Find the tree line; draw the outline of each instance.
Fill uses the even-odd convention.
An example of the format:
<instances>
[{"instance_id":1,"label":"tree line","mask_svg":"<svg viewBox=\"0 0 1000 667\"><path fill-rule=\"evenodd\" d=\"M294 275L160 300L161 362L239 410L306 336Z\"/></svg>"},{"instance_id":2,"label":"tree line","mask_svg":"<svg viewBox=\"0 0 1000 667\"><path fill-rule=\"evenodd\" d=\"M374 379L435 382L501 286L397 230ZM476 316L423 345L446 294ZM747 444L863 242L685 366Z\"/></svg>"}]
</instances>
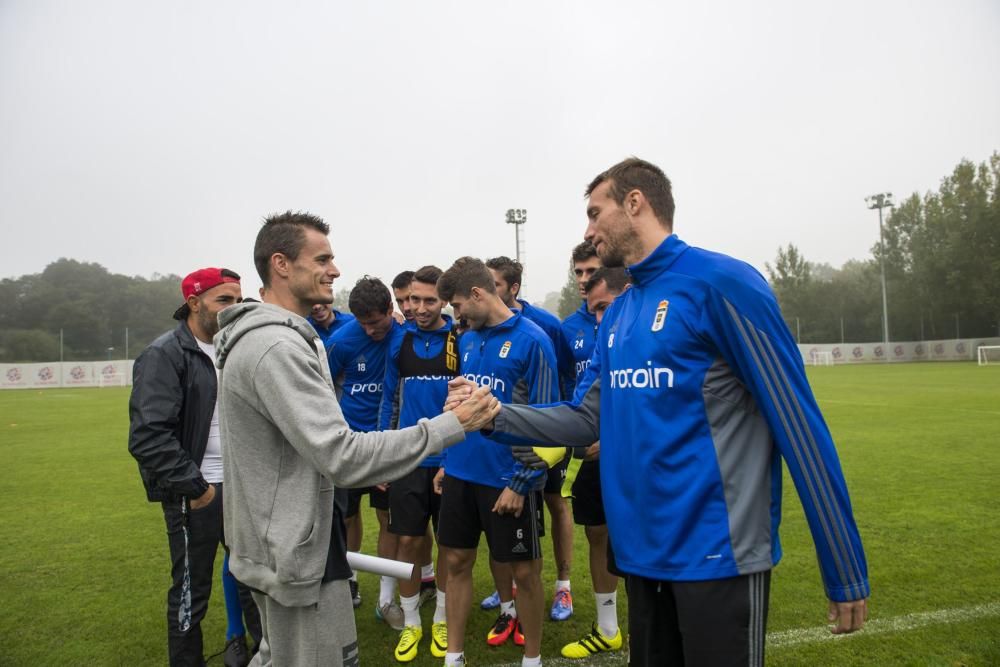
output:
<instances>
[{"instance_id":1,"label":"tree line","mask_svg":"<svg viewBox=\"0 0 1000 667\"><path fill-rule=\"evenodd\" d=\"M847 261L841 268L809 262L792 243L779 249L773 265L768 262L765 268L792 333L803 343L870 342L882 340L882 314L880 260L884 258L888 294L890 339L895 340L926 340L959 337L1000 336L1000 154L996 153L979 165L963 160L933 193L910 195L889 214L884 225L884 253L876 242L869 259ZM159 334L175 325L170 315L181 304L180 276L154 274L150 279L111 273L101 265L62 258L47 266L41 273L0 280L0 363L59 360L61 330L63 358L68 361L132 358ZM549 294L545 303L563 318L580 305L572 272L560 293ZM336 293L336 306L345 311L349 287ZM128 332L128 350L125 346L125 328Z\"/></svg>"},{"instance_id":2,"label":"tree line","mask_svg":"<svg viewBox=\"0 0 1000 667\"><path fill-rule=\"evenodd\" d=\"M183 302L180 290L181 276L154 274L151 279L111 273L101 265L62 258L48 265L41 273L0 280L0 362L11 363L54 361L60 359L60 330L63 338L62 353L65 361L86 361L113 358L133 358L158 335L177 324L170 316ZM125 328L128 328L128 350L125 346Z\"/></svg>"},{"instance_id":3,"label":"tree line","mask_svg":"<svg viewBox=\"0 0 1000 667\"><path fill-rule=\"evenodd\" d=\"M885 262L890 339L897 341L1000 336L1000 154L995 153L979 166L963 160L942 183L938 191L920 195L915 193L894 209L884 221ZM793 243L778 249L775 262L764 265L791 332L800 343L876 342L884 339L879 243L874 244L870 259L851 259L838 269L828 264L809 262ZM558 315L564 318L581 304L572 270L558 297Z\"/></svg>"},{"instance_id":4,"label":"tree line","mask_svg":"<svg viewBox=\"0 0 1000 667\"><path fill-rule=\"evenodd\" d=\"M870 259L849 261L839 269L807 261L793 244L778 249L775 264L765 266L790 328L801 343L872 342L883 339L881 276L881 263L884 259L890 339L899 341L1000 336L1000 154L995 152L988 161L977 165L963 159L935 192L913 194L896 206L884 221L883 248L876 242Z\"/></svg>"}]
</instances>

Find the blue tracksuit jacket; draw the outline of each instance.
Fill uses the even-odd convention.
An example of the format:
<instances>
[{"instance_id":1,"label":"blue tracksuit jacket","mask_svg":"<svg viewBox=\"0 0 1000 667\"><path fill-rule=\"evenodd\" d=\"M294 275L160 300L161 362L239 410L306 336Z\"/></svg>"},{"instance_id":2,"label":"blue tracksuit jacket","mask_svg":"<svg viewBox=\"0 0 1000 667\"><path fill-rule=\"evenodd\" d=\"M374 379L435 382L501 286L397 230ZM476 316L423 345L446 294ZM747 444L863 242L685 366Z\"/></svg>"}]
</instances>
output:
<instances>
[{"instance_id":1,"label":"blue tracksuit jacket","mask_svg":"<svg viewBox=\"0 0 1000 667\"><path fill-rule=\"evenodd\" d=\"M353 431L377 431L379 408L382 396L386 361L386 353L393 339L402 335L402 327L395 322L385 338L376 342L369 337L356 319L352 319L335 330L326 343L326 348L331 375L341 392L338 398L346 421Z\"/></svg>"},{"instance_id":2,"label":"blue tracksuit jacket","mask_svg":"<svg viewBox=\"0 0 1000 667\"><path fill-rule=\"evenodd\" d=\"M538 327L516 310L509 319L493 327L466 331L459 340L461 374L480 385L488 385L501 403L526 403L549 402L557 400L559 391L555 357L550 338ZM447 474L465 481L496 488L507 486L523 496L544 484L545 471L526 468L514 460L510 450L490 441L479 433L468 433L465 441L449 449L444 466Z\"/></svg>"},{"instance_id":3,"label":"blue tracksuit jacket","mask_svg":"<svg viewBox=\"0 0 1000 667\"><path fill-rule=\"evenodd\" d=\"M552 343L556 359L558 371L561 379L560 390L575 380L575 370L573 360L573 355L563 334L560 321L555 315L540 307L533 305L526 301L518 299L523 316L537 325L548 335ZM572 392L562 394L559 398L571 398Z\"/></svg>"},{"instance_id":4,"label":"blue tracksuit jacket","mask_svg":"<svg viewBox=\"0 0 1000 667\"><path fill-rule=\"evenodd\" d=\"M573 369L568 391L564 388L564 396L568 398L572 397L574 387L589 365L593 350L597 332L597 323L596 316L588 311L585 300L578 309L563 320L561 326L563 337L572 356Z\"/></svg>"},{"instance_id":5,"label":"blue tracksuit jacket","mask_svg":"<svg viewBox=\"0 0 1000 667\"><path fill-rule=\"evenodd\" d=\"M327 328L317 323L311 316L307 317L307 321L311 324L324 344L324 346L328 345L330 338L341 328L356 318L350 313L346 313L333 309L334 319L329 328Z\"/></svg>"},{"instance_id":6,"label":"blue tracksuit jacket","mask_svg":"<svg viewBox=\"0 0 1000 667\"><path fill-rule=\"evenodd\" d=\"M691 247L672 234L645 260L629 268L634 283L608 310L598 332L594 355L572 401L541 410L506 405L496 420L496 438L521 444L540 441L584 446L601 439L601 481L611 541L618 566L626 573L659 580L709 580L768 570L780 560L781 458L786 462L812 532L828 597L838 602L868 597L867 565L834 444L806 379L801 357L766 280L749 265L726 256Z\"/></svg>"}]
</instances>

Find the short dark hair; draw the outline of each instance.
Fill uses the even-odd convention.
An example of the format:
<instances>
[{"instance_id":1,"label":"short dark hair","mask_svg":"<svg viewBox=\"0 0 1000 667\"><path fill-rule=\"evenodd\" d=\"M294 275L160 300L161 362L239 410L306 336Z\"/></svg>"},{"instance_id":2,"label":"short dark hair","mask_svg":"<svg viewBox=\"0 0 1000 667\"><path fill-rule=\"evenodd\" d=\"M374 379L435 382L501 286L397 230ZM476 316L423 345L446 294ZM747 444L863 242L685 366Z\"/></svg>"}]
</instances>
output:
<instances>
[{"instance_id":1,"label":"short dark hair","mask_svg":"<svg viewBox=\"0 0 1000 667\"><path fill-rule=\"evenodd\" d=\"M649 203L654 214L663 226L672 228L673 218L675 208L670 181L659 167L633 156L615 165L598 175L587 187L584 197L589 197L596 188L606 181L610 183L609 195L619 206L623 206L627 193L637 188Z\"/></svg>"},{"instance_id":2,"label":"short dark hair","mask_svg":"<svg viewBox=\"0 0 1000 667\"><path fill-rule=\"evenodd\" d=\"M509 287L515 284L521 285L523 270L523 264L506 256L499 256L485 260L485 264L488 269L492 269L498 271Z\"/></svg>"},{"instance_id":3,"label":"short dark hair","mask_svg":"<svg viewBox=\"0 0 1000 667\"><path fill-rule=\"evenodd\" d=\"M571 262L574 263L582 262L594 257L598 257L596 249L590 241L585 240L574 247L571 256Z\"/></svg>"},{"instance_id":4,"label":"short dark hair","mask_svg":"<svg viewBox=\"0 0 1000 667\"><path fill-rule=\"evenodd\" d=\"M348 307L351 313L357 318L366 318L372 315L383 315L392 310L392 297L388 289L380 279L366 275L356 282L349 295L348 302Z\"/></svg>"},{"instance_id":5,"label":"short dark hair","mask_svg":"<svg viewBox=\"0 0 1000 667\"><path fill-rule=\"evenodd\" d=\"M588 293L602 282L606 283L608 291L617 295L622 293L631 281L629 276L624 267L601 267L594 272L584 285L584 292Z\"/></svg>"},{"instance_id":6,"label":"short dark hair","mask_svg":"<svg viewBox=\"0 0 1000 667\"><path fill-rule=\"evenodd\" d=\"M305 233L304 228L308 227L327 235L331 232L329 227L320 217L304 212L293 212L289 210L284 213L272 215L266 218L256 238L254 249L254 263L264 288L270 287L270 258L276 253L281 253L293 261L296 260L305 242Z\"/></svg>"},{"instance_id":7,"label":"short dark hair","mask_svg":"<svg viewBox=\"0 0 1000 667\"><path fill-rule=\"evenodd\" d=\"M395 290L402 289L409 286L413 279L415 271L405 270L396 275L391 283L391 287Z\"/></svg>"},{"instance_id":8,"label":"short dark hair","mask_svg":"<svg viewBox=\"0 0 1000 667\"><path fill-rule=\"evenodd\" d=\"M441 269L433 265L428 265L418 269L413 274L411 282L418 282L431 285L436 285L443 272Z\"/></svg>"},{"instance_id":9,"label":"short dark hair","mask_svg":"<svg viewBox=\"0 0 1000 667\"><path fill-rule=\"evenodd\" d=\"M437 284L438 297L445 301L451 301L455 295L464 296L470 295L473 287L478 287L492 294L496 294L496 290L493 277L486 265L481 260L468 256L457 259L452 266L442 274Z\"/></svg>"}]
</instances>

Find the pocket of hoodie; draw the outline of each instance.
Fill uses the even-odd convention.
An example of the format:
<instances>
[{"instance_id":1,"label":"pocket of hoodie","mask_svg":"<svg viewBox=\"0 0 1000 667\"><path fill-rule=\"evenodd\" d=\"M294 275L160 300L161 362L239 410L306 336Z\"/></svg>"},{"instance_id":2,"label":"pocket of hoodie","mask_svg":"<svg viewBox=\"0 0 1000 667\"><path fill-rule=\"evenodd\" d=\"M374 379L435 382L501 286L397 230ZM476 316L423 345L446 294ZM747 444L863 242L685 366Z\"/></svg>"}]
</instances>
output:
<instances>
[{"instance_id":1,"label":"pocket of hoodie","mask_svg":"<svg viewBox=\"0 0 1000 667\"><path fill-rule=\"evenodd\" d=\"M333 511L334 495L332 485L323 485L327 488L318 488L312 526L307 536L294 547L294 556L298 576L296 578L302 581L320 579L323 575L329 550L333 520L332 515ZM330 510L324 513L322 508L329 506Z\"/></svg>"}]
</instances>

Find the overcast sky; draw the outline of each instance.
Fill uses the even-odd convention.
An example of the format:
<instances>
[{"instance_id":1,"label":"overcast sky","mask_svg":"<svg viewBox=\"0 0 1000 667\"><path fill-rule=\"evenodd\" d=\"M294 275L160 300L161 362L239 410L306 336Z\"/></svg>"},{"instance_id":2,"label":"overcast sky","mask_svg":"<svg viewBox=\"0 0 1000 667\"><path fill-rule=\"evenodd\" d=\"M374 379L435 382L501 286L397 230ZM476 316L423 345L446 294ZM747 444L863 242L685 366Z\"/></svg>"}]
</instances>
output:
<instances>
[{"instance_id":1,"label":"overcast sky","mask_svg":"<svg viewBox=\"0 0 1000 667\"><path fill-rule=\"evenodd\" d=\"M865 207L864 196L887 190L902 198L935 189L963 157L979 163L1000 147L1000 1L680 2L180 2L0 0L0 278L38 272L60 256L100 263L113 272L149 276L220 264L244 274L244 294L255 294L258 283L250 254L262 217L286 209L308 210L328 220L344 288L366 272L390 280L400 270L431 263L447 268L458 255L515 255L514 231L503 219L507 208L526 208L526 296L539 300L563 284L570 251L585 229L583 189L593 176L629 154L659 164L674 182L676 233L689 243L741 257L761 270L780 245L795 243L810 261L834 264L868 256L878 237L877 215Z\"/></svg>"}]
</instances>

